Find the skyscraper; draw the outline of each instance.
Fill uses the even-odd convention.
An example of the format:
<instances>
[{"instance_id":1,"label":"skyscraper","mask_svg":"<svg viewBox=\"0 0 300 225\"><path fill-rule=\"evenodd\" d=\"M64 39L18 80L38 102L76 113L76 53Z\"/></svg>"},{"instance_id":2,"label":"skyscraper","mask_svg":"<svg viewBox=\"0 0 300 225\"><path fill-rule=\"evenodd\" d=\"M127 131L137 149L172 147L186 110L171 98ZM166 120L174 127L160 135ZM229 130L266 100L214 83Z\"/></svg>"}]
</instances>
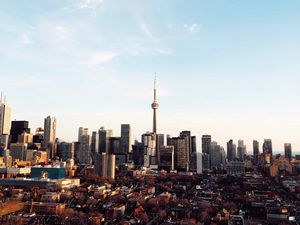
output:
<instances>
[{"instance_id":1,"label":"skyscraper","mask_svg":"<svg viewBox=\"0 0 300 225\"><path fill-rule=\"evenodd\" d=\"M79 138L79 147L77 155L78 160L79 164L90 164L91 162L91 138L88 131L88 128L84 128L80 127L79 130L78 134Z\"/></svg>"},{"instance_id":2,"label":"skyscraper","mask_svg":"<svg viewBox=\"0 0 300 225\"><path fill-rule=\"evenodd\" d=\"M191 139L191 151L193 152L197 152L197 145L196 136L192 136Z\"/></svg>"},{"instance_id":3,"label":"skyscraper","mask_svg":"<svg viewBox=\"0 0 300 225\"><path fill-rule=\"evenodd\" d=\"M128 154L131 150L131 128L130 124L121 124L121 144L120 149L121 147L121 152L124 154Z\"/></svg>"},{"instance_id":4,"label":"skyscraper","mask_svg":"<svg viewBox=\"0 0 300 225\"><path fill-rule=\"evenodd\" d=\"M108 150L108 154L122 154L123 152L121 150L121 138L119 137L110 137L109 140Z\"/></svg>"},{"instance_id":5,"label":"skyscraper","mask_svg":"<svg viewBox=\"0 0 300 225\"><path fill-rule=\"evenodd\" d=\"M197 164L196 168L197 168L196 170L197 174L202 174L202 170L203 170L202 164L203 160L202 153L197 153L196 151L195 155L196 153L196 160Z\"/></svg>"},{"instance_id":6,"label":"skyscraper","mask_svg":"<svg viewBox=\"0 0 300 225\"><path fill-rule=\"evenodd\" d=\"M165 145L164 142L165 135L163 134L159 134L157 135L158 141L157 140L158 144L159 149L160 149Z\"/></svg>"},{"instance_id":7,"label":"skyscraper","mask_svg":"<svg viewBox=\"0 0 300 225\"><path fill-rule=\"evenodd\" d=\"M202 138L202 150L203 164L202 162L203 169L207 170L211 168L211 160L210 155L211 149L210 151L211 143L211 135L203 135Z\"/></svg>"},{"instance_id":8,"label":"skyscraper","mask_svg":"<svg viewBox=\"0 0 300 225\"><path fill-rule=\"evenodd\" d=\"M211 135L203 135L202 138L202 153L209 154L210 154L211 139Z\"/></svg>"},{"instance_id":9,"label":"skyscraper","mask_svg":"<svg viewBox=\"0 0 300 225\"><path fill-rule=\"evenodd\" d=\"M8 147L8 143L11 126L11 108L7 105L5 101L3 103L2 100L2 95L1 93L0 106L0 147L6 148Z\"/></svg>"},{"instance_id":10,"label":"skyscraper","mask_svg":"<svg viewBox=\"0 0 300 225\"><path fill-rule=\"evenodd\" d=\"M218 144L217 142L213 141L212 143L211 141L210 151L211 151L210 155L211 161L211 168L219 168L223 163L224 165L225 159L225 153L224 148L219 145Z\"/></svg>"},{"instance_id":11,"label":"skyscraper","mask_svg":"<svg viewBox=\"0 0 300 225\"><path fill-rule=\"evenodd\" d=\"M291 160L292 158L292 147L290 143L286 143L284 144L285 158Z\"/></svg>"},{"instance_id":12,"label":"skyscraper","mask_svg":"<svg viewBox=\"0 0 300 225\"><path fill-rule=\"evenodd\" d=\"M105 130L105 128L103 127L101 127L98 132L99 136L99 153L108 153L109 142L109 138L113 136L113 134L112 130Z\"/></svg>"},{"instance_id":13,"label":"skyscraper","mask_svg":"<svg viewBox=\"0 0 300 225\"><path fill-rule=\"evenodd\" d=\"M54 157L56 152L55 149L56 128L56 118L48 116L44 120L44 147L45 147L49 148L50 154L50 158Z\"/></svg>"},{"instance_id":14,"label":"skyscraper","mask_svg":"<svg viewBox=\"0 0 300 225\"><path fill-rule=\"evenodd\" d=\"M95 132L92 132L91 147L91 152L93 156L95 153L98 153L99 143L99 137L98 132L94 131Z\"/></svg>"},{"instance_id":15,"label":"skyscraper","mask_svg":"<svg viewBox=\"0 0 300 225\"><path fill-rule=\"evenodd\" d=\"M57 154L62 161L66 161L70 159L74 159L74 143L60 142L62 143L59 143L57 150Z\"/></svg>"},{"instance_id":16,"label":"skyscraper","mask_svg":"<svg viewBox=\"0 0 300 225\"><path fill-rule=\"evenodd\" d=\"M180 137L186 137L187 139L187 141L189 153L190 155L192 151L191 138L191 131L184 131L180 132Z\"/></svg>"},{"instance_id":17,"label":"skyscraper","mask_svg":"<svg viewBox=\"0 0 300 225\"><path fill-rule=\"evenodd\" d=\"M145 167L149 167L152 165L157 165L157 146L156 148L157 143L156 141L157 135L153 133L148 132L142 135L142 142L144 146L144 165Z\"/></svg>"},{"instance_id":18,"label":"skyscraper","mask_svg":"<svg viewBox=\"0 0 300 225\"><path fill-rule=\"evenodd\" d=\"M227 142L227 157L228 161L233 161L236 157L236 146L233 142L233 140L229 140L229 142Z\"/></svg>"},{"instance_id":19,"label":"skyscraper","mask_svg":"<svg viewBox=\"0 0 300 225\"><path fill-rule=\"evenodd\" d=\"M156 113L159 106L158 101L157 103L156 87L156 79L155 77L154 84L154 98L153 102L151 106L153 110L153 133L156 134L157 132L157 120Z\"/></svg>"},{"instance_id":20,"label":"skyscraper","mask_svg":"<svg viewBox=\"0 0 300 225\"><path fill-rule=\"evenodd\" d=\"M253 140L253 153L254 163L257 164L258 164L259 160L259 142L255 140Z\"/></svg>"},{"instance_id":21,"label":"skyscraper","mask_svg":"<svg viewBox=\"0 0 300 225\"><path fill-rule=\"evenodd\" d=\"M191 147L190 160L190 171L197 171L197 152L196 140L196 136L191 136L191 144L190 149ZM202 158L202 154L201 154L201 158ZM201 166L202 168L202 164L201 162ZM200 155L198 155L199 158L200 156Z\"/></svg>"},{"instance_id":22,"label":"skyscraper","mask_svg":"<svg viewBox=\"0 0 300 225\"><path fill-rule=\"evenodd\" d=\"M161 146L159 154L160 154L159 159L160 157L159 165L159 169L161 170L165 170L169 172L173 170L174 170L174 146Z\"/></svg>"},{"instance_id":23,"label":"skyscraper","mask_svg":"<svg viewBox=\"0 0 300 225\"><path fill-rule=\"evenodd\" d=\"M265 139L263 145L263 152L264 154L269 153L271 157L272 155L272 140L270 139Z\"/></svg>"},{"instance_id":24,"label":"skyscraper","mask_svg":"<svg viewBox=\"0 0 300 225\"><path fill-rule=\"evenodd\" d=\"M79 126L78 133L78 142L80 140L81 136L86 135L88 135L88 128L80 127Z\"/></svg>"},{"instance_id":25,"label":"skyscraper","mask_svg":"<svg viewBox=\"0 0 300 225\"><path fill-rule=\"evenodd\" d=\"M244 145L244 141L242 140L238 140L237 156L240 161L244 161L246 154L246 145Z\"/></svg>"},{"instance_id":26,"label":"skyscraper","mask_svg":"<svg viewBox=\"0 0 300 225\"><path fill-rule=\"evenodd\" d=\"M20 160L25 160L26 158L27 144L21 143L12 143L10 146L10 153L12 157L13 160L19 159Z\"/></svg>"},{"instance_id":27,"label":"skyscraper","mask_svg":"<svg viewBox=\"0 0 300 225\"><path fill-rule=\"evenodd\" d=\"M144 150L144 144L137 141L136 140L133 146L132 144L132 159L134 167L138 169L144 166L144 161L145 157Z\"/></svg>"},{"instance_id":28,"label":"skyscraper","mask_svg":"<svg viewBox=\"0 0 300 225\"><path fill-rule=\"evenodd\" d=\"M189 157L188 138L185 136L186 137L182 136L178 137L173 137L171 140L171 145L174 146L174 164L175 170L182 171L189 171L190 167L189 169L190 164L189 161Z\"/></svg>"},{"instance_id":29,"label":"skyscraper","mask_svg":"<svg viewBox=\"0 0 300 225\"><path fill-rule=\"evenodd\" d=\"M106 177L111 179L115 179L115 155L111 154L103 153L102 154L96 153L95 163L95 167L94 168L96 173L101 177Z\"/></svg>"},{"instance_id":30,"label":"skyscraper","mask_svg":"<svg viewBox=\"0 0 300 225\"><path fill-rule=\"evenodd\" d=\"M18 136L24 133L30 133L29 122L27 121L13 121L11 122L10 139L10 143L17 143L18 141Z\"/></svg>"}]
</instances>

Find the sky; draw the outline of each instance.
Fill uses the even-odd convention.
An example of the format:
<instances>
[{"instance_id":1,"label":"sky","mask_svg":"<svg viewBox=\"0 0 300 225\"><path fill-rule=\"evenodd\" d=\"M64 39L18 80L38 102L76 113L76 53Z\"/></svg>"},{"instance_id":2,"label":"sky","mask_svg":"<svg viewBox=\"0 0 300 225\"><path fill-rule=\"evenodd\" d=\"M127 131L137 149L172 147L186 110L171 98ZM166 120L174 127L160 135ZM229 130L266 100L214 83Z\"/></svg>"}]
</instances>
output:
<instances>
[{"instance_id":1,"label":"sky","mask_svg":"<svg viewBox=\"0 0 300 225\"><path fill-rule=\"evenodd\" d=\"M43 126L43 119L49 115L57 117L57 137L67 141L76 141L79 126L88 127L91 131L96 130L103 126L108 129L113 129L115 135L120 135L120 123L130 123L133 129L134 138L140 139L141 134L152 129L152 113L151 109L154 73L157 75L158 101L160 105L158 112L158 132L177 136L181 130L190 130L197 136L198 150L200 150L202 134L211 134L213 139L226 148L226 142L230 139L236 140L243 139L247 146L248 152L252 153L252 139L258 140L261 146L264 138L273 139L273 147L276 152L283 152L283 144L290 141L294 151L300 150L300 60L300 0L253 0L249 1L229 0L73 0L33 0L29 1L3 0L0 4L0 88L7 97L7 101L12 108L12 119L28 120L32 129Z\"/></svg>"}]
</instances>

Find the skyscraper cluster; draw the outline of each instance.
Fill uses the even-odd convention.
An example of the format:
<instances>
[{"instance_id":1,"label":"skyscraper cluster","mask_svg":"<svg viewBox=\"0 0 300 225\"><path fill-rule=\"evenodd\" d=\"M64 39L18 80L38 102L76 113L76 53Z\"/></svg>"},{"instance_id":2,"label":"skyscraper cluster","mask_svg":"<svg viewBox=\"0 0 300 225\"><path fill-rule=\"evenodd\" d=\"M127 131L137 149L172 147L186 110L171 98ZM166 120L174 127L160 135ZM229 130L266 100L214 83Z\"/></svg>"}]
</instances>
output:
<instances>
[{"instance_id":1,"label":"skyscraper cluster","mask_svg":"<svg viewBox=\"0 0 300 225\"><path fill-rule=\"evenodd\" d=\"M11 121L11 109L1 97L0 102L0 152L7 166L12 166L14 161L29 161L33 164L47 163L52 160L59 160L71 164L93 166L96 173L100 176L114 179L115 175L115 169L122 165L129 165L135 168L146 168L154 170L159 170L183 172L193 172L202 173L202 169L208 171L222 169L226 169L230 170L232 174L243 172L247 166L254 164L257 165L263 163L271 167L274 161L272 143L272 139L265 139L260 153L259 141L253 140L253 156L251 159L247 153L247 148L243 140L238 140L236 145L231 138L227 143L227 155L224 148L215 141L213 141L211 135L203 135L201 139L202 152L197 151L197 141L196 136L192 135L191 131L186 130L180 132L178 136L173 137L158 132L157 119L157 113L159 106L157 99L156 80L154 81L153 100L151 107L153 111L152 130L141 135L141 141L136 140L132 144L132 129L130 124L121 124L120 136L114 136L112 130L101 127L98 130L90 132L88 128L79 127L78 132L78 139L73 142L60 141L56 136L56 117L47 116L44 120L44 126L36 129L34 134L29 126L29 122L24 120L18 120ZM292 160L292 147L290 143L284 143L284 157L290 161Z\"/></svg>"}]
</instances>

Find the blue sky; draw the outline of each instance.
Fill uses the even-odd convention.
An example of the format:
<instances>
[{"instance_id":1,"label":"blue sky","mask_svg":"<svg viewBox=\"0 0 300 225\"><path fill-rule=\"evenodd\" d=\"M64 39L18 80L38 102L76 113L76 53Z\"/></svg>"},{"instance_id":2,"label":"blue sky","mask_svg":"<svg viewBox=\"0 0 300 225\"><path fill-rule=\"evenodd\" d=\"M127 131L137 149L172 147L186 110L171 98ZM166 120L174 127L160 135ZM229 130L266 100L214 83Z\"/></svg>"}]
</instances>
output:
<instances>
[{"instance_id":1,"label":"blue sky","mask_svg":"<svg viewBox=\"0 0 300 225\"><path fill-rule=\"evenodd\" d=\"M159 100L158 130L163 133L178 134L180 130L189 129L198 136L198 143L200 147L200 135L208 133L223 146L231 138L235 140L244 139L248 147L248 151L252 151L251 141L256 139L262 142L264 138L272 138L276 150L283 151L283 143L291 141L294 150L300 150L300 106L299 102L300 90L300 2L296 0L253 0L249 1L227 0L202 1L198 0L75 0L27 1L8 0L0 2L0 88L7 96L8 102L12 106L14 119L28 119L33 129L43 124L43 118L50 114L58 118L58 137L70 141L77 139L77 127L82 126L95 130L102 126L113 129L115 134L119 135L120 123L131 123L134 129L134 137L139 138L141 133L151 129L151 117L152 85L154 73L157 72Z\"/></svg>"}]
</instances>

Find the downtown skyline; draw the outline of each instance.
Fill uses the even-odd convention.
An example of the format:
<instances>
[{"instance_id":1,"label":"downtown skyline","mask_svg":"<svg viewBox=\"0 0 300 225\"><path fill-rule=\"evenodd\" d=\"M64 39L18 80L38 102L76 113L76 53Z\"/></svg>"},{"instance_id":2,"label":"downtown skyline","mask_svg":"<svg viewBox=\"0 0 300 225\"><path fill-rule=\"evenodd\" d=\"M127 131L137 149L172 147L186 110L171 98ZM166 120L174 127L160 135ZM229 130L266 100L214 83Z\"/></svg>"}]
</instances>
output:
<instances>
[{"instance_id":1,"label":"downtown skyline","mask_svg":"<svg viewBox=\"0 0 300 225\"><path fill-rule=\"evenodd\" d=\"M137 2L129 7L127 1L118 4L112 0L84 1L54 1L48 4L20 3L13 1L0 2L0 19L6 23L0 23L0 67L0 79L1 89L7 97L7 101L12 108L12 119L29 120L31 128L43 126L43 119L48 115L55 116L57 120L57 137L67 141L75 141L79 126L87 127L92 131L103 127L114 130L114 135L118 135L121 123L129 123L133 126L134 138L139 139L141 134L152 129L152 115L151 104L154 72L158 74L158 99L160 106L157 117L157 133L176 135L183 130L191 130L197 137L199 152L201 134L211 134L212 138L224 147L229 139L233 139L236 144L239 138L245 141L248 153L252 153L252 139L259 140L261 151L264 138L272 139L275 152L283 153L284 143L292 143L293 154L300 150L300 107L297 103L300 92L297 85L300 81L299 58L300 17L297 10L300 6L296 1L277 2L265 1L253 1L244 4L222 1L215 3L192 1L188 5L182 1L169 1ZM81 33L90 33L88 38Z\"/></svg>"}]
</instances>

